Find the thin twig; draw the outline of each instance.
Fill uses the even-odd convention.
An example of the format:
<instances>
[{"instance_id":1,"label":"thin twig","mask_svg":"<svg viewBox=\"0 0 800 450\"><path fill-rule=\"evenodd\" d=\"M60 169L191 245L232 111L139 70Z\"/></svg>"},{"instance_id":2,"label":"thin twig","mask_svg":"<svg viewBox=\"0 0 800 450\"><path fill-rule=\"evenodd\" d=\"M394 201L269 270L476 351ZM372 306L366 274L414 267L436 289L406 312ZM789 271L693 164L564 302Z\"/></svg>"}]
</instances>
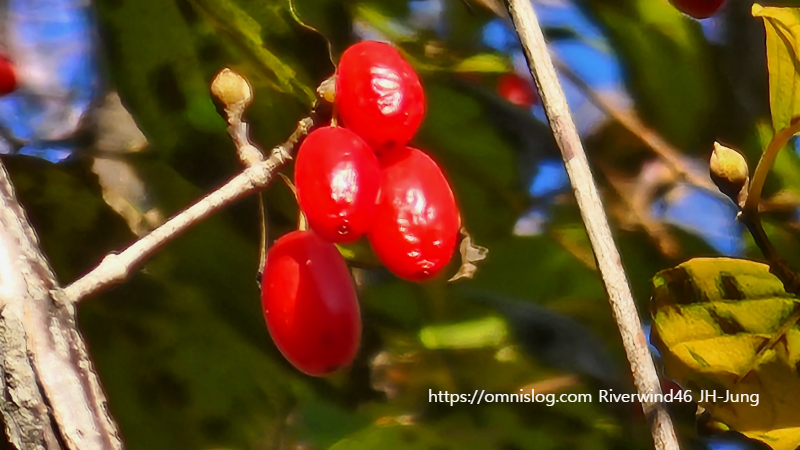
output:
<instances>
[{"instance_id":1,"label":"thin twig","mask_svg":"<svg viewBox=\"0 0 800 450\"><path fill-rule=\"evenodd\" d=\"M770 272L778 278L782 283L786 292L800 296L800 277L792 271L785 259L783 259L774 247L764 229L761 220L759 213L747 210L743 210L739 216L740 222L745 225L753 238L754 242L764 256L770 268Z\"/></svg>"},{"instance_id":2,"label":"thin twig","mask_svg":"<svg viewBox=\"0 0 800 450\"><path fill-rule=\"evenodd\" d=\"M755 170L747 193L747 197L739 215L739 221L745 225L770 266L770 272L780 279L784 286L786 291L796 295L800 294L800 277L792 271L788 264L775 249L763 228L760 215L760 208L762 190L779 152L788 144L792 137L800 131L800 118L795 118L787 127L777 132L762 155Z\"/></svg>"},{"instance_id":3,"label":"thin twig","mask_svg":"<svg viewBox=\"0 0 800 450\"><path fill-rule=\"evenodd\" d=\"M625 211L631 216L628 220L640 226L652 241L664 255L670 258L676 258L680 252L680 245L664 223L653 218L650 209L653 187L631 189L630 184L621 180L621 176L611 167L604 163L599 163L599 168L604 174L611 187L622 201Z\"/></svg>"},{"instance_id":4,"label":"thin twig","mask_svg":"<svg viewBox=\"0 0 800 450\"><path fill-rule=\"evenodd\" d=\"M761 157L753 175L748 192L748 196L743 208L743 212L754 213L758 213L762 190L767 177L773 166L779 152L788 144L792 137L800 131L800 117L794 119L788 127L778 131L768 145Z\"/></svg>"},{"instance_id":5,"label":"thin twig","mask_svg":"<svg viewBox=\"0 0 800 450\"><path fill-rule=\"evenodd\" d=\"M246 79L240 75L236 74L229 69L224 69L217 77L233 74L246 85L245 95L226 106L225 111L229 125L228 131L235 145L241 162L248 168L264 161L265 157L262 151L254 145L249 136L249 126L243 117L246 109L252 100L253 92L252 87ZM258 197L258 207L260 224L259 259L257 270L256 282L260 290L263 270L265 266L268 249L268 216L263 193L259 192ZM319 98L326 98L318 93L329 80L325 80L317 90ZM330 103L334 102L331 97Z\"/></svg>"},{"instance_id":6,"label":"thin twig","mask_svg":"<svg viewBox=\"0 0 800 450\"><path fill-rule=\"evenodd\" d=\"M617 322L631 368L635 384L639 394L658 394L662 392L657 374L641 324L634 300L604 209L576 128L571 116L565 96L559 82L541 29L530 1L526 0L506 0L506 4L522 43L531 73L536 81L550 125L560 149L595 256L599 270L606 288L614 317ZM678 450L679 446L673 425L665 406L662 402L643 401L642 406L651 426L656 450Z\"/></svg>"},{"instance_id":7,"label":"thin twig","mask_svg":"<svg viewBox=\"0 0 800 450\"><path fill-rule=\"evenodd\" d=\"M695 173L686 165L679 151L656 132L645 125L635 112L621 109L605 98L558 58L551 54L554 64L558 71L579 88L593 104L637 137L665 162L673 172L685 181L708 192L717 197L725 198L710 180Z\"/></svg>"},{"instance_id":8,"label":"thin twig","mask_svg":"<svg viewBox=\"0 0 800 450\"><path fill-rule=\"evenodd\" d=\"M109 254L91 271L65 288L63 292L66 298L74 302L92 295L111 285L125 280L133 269L160 248L195 224L205 219L216 212L247 195L264 188L270 183L277 169L290 159L297 142L315 126L314 116L305 118L299 122L298 126L286 142L274 148L267 159L249 167L222 186L172 218L118 254Z\"/></svg>"},{"instance_id":9,"label":"thin twig","mask_svg":"<svg viewBox=\"0 0 800 450\"><path fill-rule=\"evenodd\" d=\"M263 162L267 159L261 150L256 147L249 139L249 126L242 118L244 110L227 109L229 126L228 130L236 146L238 155L245 167L250 167Z\"/></svg>"}]
</instances>

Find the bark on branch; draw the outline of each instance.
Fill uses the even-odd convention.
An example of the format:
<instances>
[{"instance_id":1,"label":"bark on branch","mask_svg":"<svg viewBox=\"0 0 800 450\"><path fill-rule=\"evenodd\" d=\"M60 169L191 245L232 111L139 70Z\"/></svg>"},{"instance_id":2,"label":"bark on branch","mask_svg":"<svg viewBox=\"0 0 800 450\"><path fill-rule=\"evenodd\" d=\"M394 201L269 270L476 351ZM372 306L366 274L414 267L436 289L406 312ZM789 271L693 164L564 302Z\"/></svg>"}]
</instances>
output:
<instances>
[{"instance_id":1,"label":"bark on branch","mask_svg":"<svg viewBox=\"0 0 800 450\"><path fill-rule=\"evenodd\" d=\"M37 237L16 197L6 169L0 159L0 308L0 335L3 399L0 404L10 442L19 449L117 450L122 448L116 425L109 414L105 397L81 336L76 326L74 305L59 293L54 274L40 249Z\"/></svg>"},{"instance_id":2,"label":"bark on branch","mask_svg":"<svg viewBox=\"0 0 800 450\"><path fill-rule=\"evenodd\" d=\"M540 26L530 0L506 0L506 4L525 51L529 68L539 90L547 117L561 153L596 259L631 368L635 384L639 394L662 393L660 384L641 324L631 289L628 282L590 167L552 61ZM663 403L649 401L642 404L646 416L650 422L656 450L678 450L679 446L671 419Z\"/></svg>"}]
</instances>

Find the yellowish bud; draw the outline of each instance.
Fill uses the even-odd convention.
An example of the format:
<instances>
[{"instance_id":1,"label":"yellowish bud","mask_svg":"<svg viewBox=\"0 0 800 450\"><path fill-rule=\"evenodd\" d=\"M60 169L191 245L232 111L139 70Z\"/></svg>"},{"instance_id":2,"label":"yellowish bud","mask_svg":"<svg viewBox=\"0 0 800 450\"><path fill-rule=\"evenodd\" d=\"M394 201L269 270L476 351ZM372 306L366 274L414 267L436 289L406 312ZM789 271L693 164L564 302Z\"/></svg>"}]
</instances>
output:
<instances>
[{"instance_id":1,"label":"yellowish bud","mask_svg":"<svg viewBox=\"0 0 800 450\"><path fill-rule=\"evenodd\" d=\"M217 74L212 82L211 87L212 93L227 107L238 106L236 105L245 106L251 102L253 96L253 92L251 86L245 78L230 69L226 68Z\"/></svg>"},{"instance_id":2,"label":"yellowish bud","mask_svg":"<svg viewBox=\"0 0 800 450\"><path fill-rule=\"evenodd\" d=\"M741 207L746 199L749 180L749 169L746 161L742 154L735 150L715 142L713 151L710 161L710 176L721 192L725 194Z\"/></svg>"}]
</instances>

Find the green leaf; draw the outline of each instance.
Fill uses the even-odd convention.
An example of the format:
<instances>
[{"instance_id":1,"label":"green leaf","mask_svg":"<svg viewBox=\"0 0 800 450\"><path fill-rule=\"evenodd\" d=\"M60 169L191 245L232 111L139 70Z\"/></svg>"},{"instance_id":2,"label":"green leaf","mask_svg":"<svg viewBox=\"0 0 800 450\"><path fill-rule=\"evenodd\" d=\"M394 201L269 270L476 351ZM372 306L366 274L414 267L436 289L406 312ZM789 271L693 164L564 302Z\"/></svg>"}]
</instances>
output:
<instances>
[{"instance_id":1,"label":"green leaf","mask_svg":"<svg viewBox=\"0 0 800 450\"><path fill-rule=\"evenodd\" d=\"M752 16L763 18L766 31L767 59L769 72L770 102L772 119L774 130L781 130L789 126L792 119L800 116L800 8L778 7L765 7L755 3L752 8Z\"/></svg>"},{"instance_id":2,"label":"green leaf","mask_svg":"<svg viewBox=\"0 0 800 450\"><path fill-rule=\"evenodd\" d=\"M667 375L691 391L692 397L711 414L712 418L749 437L763 442L776 450L794 450L800 443L800 411L796 406L800 400L800 380L797 369L800 358L800 329L797 325L800 309L798 298L786 293L781 282L769 272L769 266L751 261L722 258L698 258L657 274L653 280L654 289L651 307L653 318L653 340L662 355ZM700 399L701 391L717 391L717 399ZM723 402L728 394L739 402Z\"/></svg>"},{"instance_id":3,"label":"green leaf","mask_svg":"<svg viewBox=\"0 0 800 450\"><path fill-rule=\"evenodd\" d=\"M422 329L419 335L420 340L427 349L464 349L490 347L495 347L504 342L508 333L505 321L496 317L488 317L477 320L448 325L429 326Z\"/></svg>"},{"instance_id":4,"label":"green leaf","mask_svg":"<svg viewBox=\"0 0 800 450\"><path fill-rule=\"evenodd\" d=\"M479 73L504 73L512 70L512 66L507 57L503 57L498 55L485 53L486 54L478 54L464 59L459 62L450 69L454 72Z\"/></svg>"}]
</instances>

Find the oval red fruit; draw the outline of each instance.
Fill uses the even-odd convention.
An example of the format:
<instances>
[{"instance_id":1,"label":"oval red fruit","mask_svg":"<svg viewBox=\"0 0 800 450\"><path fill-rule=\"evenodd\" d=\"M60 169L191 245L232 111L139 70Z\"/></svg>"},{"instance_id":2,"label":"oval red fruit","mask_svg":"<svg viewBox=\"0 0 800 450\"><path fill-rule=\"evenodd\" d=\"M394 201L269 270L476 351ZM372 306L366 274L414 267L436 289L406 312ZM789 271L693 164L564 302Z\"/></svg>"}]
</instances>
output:
<instances>
[{"instance_id":1,"label":"oval red fruit","mask_svg":"<svg viewBox=\"0 0 800 450\"><path fill-rule=\"evenodd\" d=\"M536 104L538 98L530 82L515 74L504 74L498 79L497 93L511 103L524 108L529 108Z\"/></svg>"},{"instance_id":2,"label":"oval red fruit","mask_svg":"<svg viewBox=\"0 0 800 450\"><path fill-rule=\"evenodd\" d=\"M16 90L17 86L17 80L15 67L11 61L0 55L0 96L6 95Z\"/></svg>"},{"instance_id":3,"label":"oval red fruit","mask_svg":"<svg viewBox=\"0 0 800 450\"><path fill-rule=\"evenodd\" d=\"M671 0L672 5L681 12L697 19L705 19L710 17L716 13L724 2L724 0Z\"/></svg>"},{"instance_id":4,"label":"oval red fruit","mask_svg":"<svg viewBox=\"0 0 800 450\"><path fill-rule=\"evenodd\" d=\"M337 70L335 105L339 115L345 126L363 138L376 153L405 146L410 140L420 126L426 107L424 93L418 76L410 65L395 48L388 44L365 40L350 47L342 55Z\"/></svg>"},{"instance_id":5,"label":"oval red fruit","mask_svg":"<svg viewBox=\"0 0 800 450\"><path fill-rule=\"evenodd\" d=\"M350 130L337 127L324 127L311 132L300 146L295 165L295 183L300 207L306 216L311 229L327 241L339 243L353 242L365 233L369 228L377 199L380 179L380 168L377 157L365 142Z\"/></svg>"},{"instance_id":6,"label":"oval red fruit","mask_svg":"<svg viewBox=\"0 0 800 450\"><path fill-rule=\"evenodd\" d=\"M451 187L438 165L425 152L407 147L388 154L381 158L382 167L381 192L372 227L368 234L371 246L383 264L396 275L409 281L423 281L436 275L449 261L456 246L460 222L460 217Z\"/></svg>"},{"instance_id":7,"label":"oval red fruit","mask_svg":"<svg viewBox=\"0 0 800 450\"><path fill-rule=\"evenodd\" d=\"M269 250L262 278L262 304L269 332L277 347L288 361L301 371L311 376L324 376L352 363L358 349L361 332L361 318L355 288L344 260L334 245L325 241L310 231L294 231L278 239Z\"/></svg>"}]
</instances>

